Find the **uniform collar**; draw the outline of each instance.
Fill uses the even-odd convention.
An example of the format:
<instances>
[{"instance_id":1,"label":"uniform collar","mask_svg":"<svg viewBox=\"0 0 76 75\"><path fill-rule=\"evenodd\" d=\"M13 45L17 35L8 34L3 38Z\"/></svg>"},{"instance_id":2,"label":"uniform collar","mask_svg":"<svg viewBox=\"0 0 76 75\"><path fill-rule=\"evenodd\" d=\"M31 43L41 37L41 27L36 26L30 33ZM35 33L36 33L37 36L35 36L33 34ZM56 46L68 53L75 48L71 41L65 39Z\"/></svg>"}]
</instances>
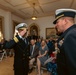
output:
<instances>
[{"instance_id":1,"label":"uniform collar","mask_svg":"<svg viewBox=\"0 0 76 75\"><path fill-rule=\"evenodd\" d=\"M73 25L66 30L59 38L58 41L64 37L68 32L69 31L75 28L76 28L76 24Z\"/></svg>"}]
</instances>

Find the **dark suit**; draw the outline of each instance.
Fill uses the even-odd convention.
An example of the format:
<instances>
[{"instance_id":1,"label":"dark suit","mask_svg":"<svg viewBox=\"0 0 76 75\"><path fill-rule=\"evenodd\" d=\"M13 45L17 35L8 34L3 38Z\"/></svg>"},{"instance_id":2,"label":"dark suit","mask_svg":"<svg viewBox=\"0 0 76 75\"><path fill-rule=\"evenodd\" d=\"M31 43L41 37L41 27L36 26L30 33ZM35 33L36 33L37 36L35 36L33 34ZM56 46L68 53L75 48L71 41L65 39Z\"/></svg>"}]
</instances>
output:
<instances>
[{"instance_id":1,"label":"dark suit","mask_svg":"<svg viewBox=\"0 0 76 75\"><path fill-rule=\"evenodd\" d=\"M17 39L20 41L16 43L14 39L9 41L10 42L6 42L3 44L3 48L7 49L10 48L8 49L13 48L14 48L14 54L15 52L14 61L14 74L17 75L28 75L29 59L28 56L29 58L29 48L30 50L28 43L28 41L26 39L27 43L25 43L21 38L20 39L18 35L17 38Z\"/></svg>"},{"instance_id":2,"label":"dark suit","mask_svg":"<svg viewBox=\"0 0 76 75\"><path fill-rule=\"evenodd\" d=\"M35 45L32 57L31 55L32 51L32 44L30 47L30 54L31 58L36 58L37 57L39 53L39 49L37 45Z\"/></svg>"},{"instance_id":3,"label":"dark suit","mask_svg":"<svg viewBox=\"0 0 76 75\"><path fill-rule=\"evenodd\" d=\"M57 67L58 75L76 75L76 25L73 25L73 26L69 28L62 34L58 40L58 47L60 51L59 52L57 55Z\"/></svg>"}]
</instances>

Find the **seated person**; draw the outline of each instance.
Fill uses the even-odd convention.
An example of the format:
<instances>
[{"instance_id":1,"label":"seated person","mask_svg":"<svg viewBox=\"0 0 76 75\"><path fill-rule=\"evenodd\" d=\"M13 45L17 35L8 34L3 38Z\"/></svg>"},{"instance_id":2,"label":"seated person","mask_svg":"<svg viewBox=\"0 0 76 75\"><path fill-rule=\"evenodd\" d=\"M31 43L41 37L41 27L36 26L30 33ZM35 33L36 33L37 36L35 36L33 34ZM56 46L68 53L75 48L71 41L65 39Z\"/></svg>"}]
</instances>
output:
<instances>
[{"instance_id":1,"label":"seated person","mask_svg":"<svg viewBox=\"0 0 76 75\"><path fill-rule=\"evenodd\" d=\"M56 61L56 51L54 51L54 53L53 51L51 55L50 53L50 57L44 62L44 66L45 65L50 62L55 63Z\"/></svg>"},{"instance_id":2,"label":"seated person","mask_svg":"<svg viewBox=\"0 0 76 75\"><path fill-rule=\"evenodd\" d=\"M41 67L42 66L40 65L45 66L43 65L46 60L48 59L48 48L45 41L43 40L42 40L40 49L39 50L39 56L37 58L37 63L38 71L38 75L41 75L40 69Z\"/></svg>"},{"instance_id":3,"label":"seated person","mask_svg":"<svg viewBox=\"0 0 76 75\"><path fill-rule=\"evenodd\" d=\"M56 57L58 50L56 44L55 45L55 51L51 53L53 54L50 54L50 56L44 63L45 66L46 64L47 68L47 69L49 73L49 75L52 74L53 75L57 75L56 69L57 67L56 61Z\"/></svg>"},{"instance_id":4,"label":"seated person","mask_svg":"<svg viewBox=\"0 0 76 75\"><path fill-rule=\"evenodd\" d=\"M48 61L47 66L48 75L57 75L57 69L56 71L57 67L57 64L55 63L49 62Z\"/></svg>"},{"instance_id":5,"label":"seated person","mask_svg":"<svg viewBox=\"0 0 76 75\"><path fill-rule=\"evenodd\" d=\"M38 47L35 43L35 40L33 39L31 39L30 52L29 60L30 58L29 63L29 73L31 73L33 68L33 63L35 62L39 52L39 48Z\"/></svg>"}]
</instances>

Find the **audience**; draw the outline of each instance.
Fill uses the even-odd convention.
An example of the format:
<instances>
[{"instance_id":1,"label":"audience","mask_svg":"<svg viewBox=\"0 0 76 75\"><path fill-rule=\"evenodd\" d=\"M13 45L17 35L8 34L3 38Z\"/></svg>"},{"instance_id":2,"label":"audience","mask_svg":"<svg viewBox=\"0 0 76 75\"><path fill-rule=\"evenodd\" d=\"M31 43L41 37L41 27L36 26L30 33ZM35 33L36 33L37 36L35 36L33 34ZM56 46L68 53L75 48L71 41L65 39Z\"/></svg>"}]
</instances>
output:
<instances>
[{"instance_id":1,"label":"audience","mask_svg":"<svg viewBox=\"0 0 76 75\"><path fill-rule=\"evenodd\" d=\"M39 52L39 48L38 47L35 43L35 40L33 39L31 40L30 51L30 55L29 60L30 58L29 65L29 73L31 73L33 68L33 64L36 60Z\"/></svg>"},{"instance_id":2,"label":"audience","mask_svg":"<svg viewBox=\"0 0 76 75\"><path fill-rule=\"evenodd\" d=\"M38 38L36 44L40 49L41 43L41 38Z\"/></svg>"},{"instance_id":3,"label":"audience","mask_svg":"<svg viewBox=\"0 0 76 75\"><path fill-rule=\"evenodd\" d=\"M40 69L42 64L42 66L44 66L44 62L48 59L48 48L45 41L43 40L42 40L40 49L39 50L39 56L37 58L37 63L38 71L38 75L41 75Z\"/></svg>"},{"instance_id":4,"label":"audience","mask_svg":"<svg viewBox=\"0 0 76 75\"><path fill-rule=\"evenodd\" d=\"M49 44L49 40L46 40L47 41L47 44L49 48L49 52L48 53L49 53L49 58L44 62L44 65L46 65L47 66L47 70L49 72L49 75L52 74L52 75L57 75L57 72L56 69L57 69L57 64L56 64L56 55L57 55L57 51L59 50L57 49L57 43L56 43L56 40L57 38L54 38L51 36L51 44ZM52 44L52 45L51 44Z\"/></svg>"}]
</instances>

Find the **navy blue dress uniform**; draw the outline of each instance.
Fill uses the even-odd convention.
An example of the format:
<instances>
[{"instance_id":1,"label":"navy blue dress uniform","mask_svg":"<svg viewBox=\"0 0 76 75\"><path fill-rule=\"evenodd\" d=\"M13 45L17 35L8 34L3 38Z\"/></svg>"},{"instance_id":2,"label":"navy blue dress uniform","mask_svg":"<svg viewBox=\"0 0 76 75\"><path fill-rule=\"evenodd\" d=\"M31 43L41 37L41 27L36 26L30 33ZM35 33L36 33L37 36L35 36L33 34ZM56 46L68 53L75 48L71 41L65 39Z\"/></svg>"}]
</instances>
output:
<instances>
[{"instance_id":1,"label":"navy blue dress uniform","mask_svg":"<svg viewBox=\"0 0 76 75\"><path fill-rule=\"evenodd\" d=\"M59 38L57 42L58 44L58 48L59 50L57 56L57 69L58 75L76 75L76 24L73 25L66 30ZM57 10L58 15L57 13L56 16L56 18L54 22L52 23L55 24L56 24L57 20L62 17L66 17L64 16L69 17L70 17L74 18L76 13L76 10L68 9L60 9L62 10Z\"/></svg>"},{"instance_id":2,"label":"navy blue dress uniform","mask_svg":"<svg viewBox=\"0 0 76 75\"><path fill-rule=\"evenodd\" d=\"M30 51L29 53L30 48L29 43L27 38L26 37L26 42L18 35L16 35L13 39L8 42L6 42L3 44L3 48L6 49L14 48L14 54L15 52L14 59L14 75L28 75L29 65L29 55ZM24 23L19 24L16 28L17 29L22 29L26 28L26 24Z\"/></svg>"}]
</instances>

